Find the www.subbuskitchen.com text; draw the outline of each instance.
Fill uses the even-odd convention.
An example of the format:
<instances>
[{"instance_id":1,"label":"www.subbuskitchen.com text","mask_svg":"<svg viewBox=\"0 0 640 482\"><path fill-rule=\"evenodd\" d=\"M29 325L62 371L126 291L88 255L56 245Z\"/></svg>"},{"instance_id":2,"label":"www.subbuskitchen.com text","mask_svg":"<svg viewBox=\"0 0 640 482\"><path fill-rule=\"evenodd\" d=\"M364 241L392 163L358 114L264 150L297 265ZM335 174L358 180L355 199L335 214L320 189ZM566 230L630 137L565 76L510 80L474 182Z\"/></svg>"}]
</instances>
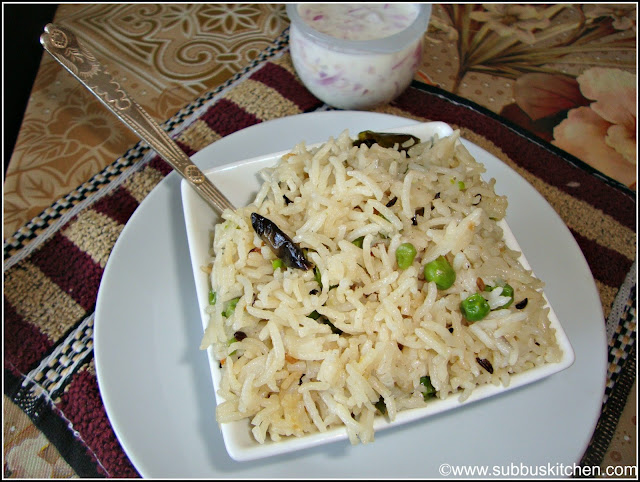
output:
<instances>
[{"instance_id":1,"label":"www.subbuskitchen.com text","mask_svg":"<svg viewBox=\"0 0 640 482\"><path fill-rule=\"evenodd\" d=\"M637 466L609 466L605 467L595 466L581 466L576 464L568 465L560 463L549 463L545 465L530 465L513 463L506 465L481 466L444 464L439 465L439 472L441 476L450 477L470 476L481 477L485 476L502 477L574 477L622 477L637 478Z\"/></svg>"}]
</instances>

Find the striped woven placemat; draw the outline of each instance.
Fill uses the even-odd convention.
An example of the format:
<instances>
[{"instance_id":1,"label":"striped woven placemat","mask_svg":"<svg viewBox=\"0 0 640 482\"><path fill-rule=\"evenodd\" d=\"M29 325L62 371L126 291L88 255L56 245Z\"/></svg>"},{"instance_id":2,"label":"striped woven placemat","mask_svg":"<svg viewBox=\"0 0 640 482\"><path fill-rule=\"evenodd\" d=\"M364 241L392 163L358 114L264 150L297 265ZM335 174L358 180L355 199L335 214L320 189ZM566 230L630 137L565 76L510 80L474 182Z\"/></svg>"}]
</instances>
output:
<instances>
[{"instance_id":1,"label":"striped woven placemat","mask_svg":"<svg viewBox=\"0 0 640 482\"><path fill-rule=\"evenodd\" d=\"M48 208L4 242L5 393L55 445L79 476L137 477L137 473L117 441L100 399L93 360L93 318L99 285L108 257L126 222L149 193L172 169L140 142L117 161ZM636 201L633 192L586 167L581 161L511 125L488 110L439 89L415 83L394 102L375 111L423 121L439 119L461 130L463 137L486 149L513 168L539 191L564 220L582 250L595 279L605 314L609 341L609 371L601 418L582 463L598 466L607 449L635 376ZM329 109L303 87L296 75L288 53L288 39L286 30L275 44L229 82L193 102L167 122L164 127L189 156L235 131L275 118Z\"/></svg>"}]
</instances>

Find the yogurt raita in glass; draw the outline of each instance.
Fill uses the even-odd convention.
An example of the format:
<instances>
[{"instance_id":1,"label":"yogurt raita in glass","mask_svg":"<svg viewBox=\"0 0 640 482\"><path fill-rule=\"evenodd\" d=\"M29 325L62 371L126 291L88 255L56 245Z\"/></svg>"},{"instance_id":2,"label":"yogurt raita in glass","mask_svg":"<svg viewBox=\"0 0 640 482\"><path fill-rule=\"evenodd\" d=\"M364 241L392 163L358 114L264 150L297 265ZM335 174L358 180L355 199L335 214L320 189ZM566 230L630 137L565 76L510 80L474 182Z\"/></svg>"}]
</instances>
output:
<instances>
[{"instance_id":1,"label":"yogurt raita in glass","mask_svg":"<svg viewBox=\"0 0 640 482\"><path fill-rule=\"evenodd\" d=\"M369 109L394 99L407 88L421 63L423 47L423 35L427 27L431 9L430 5L396 3L382 4L332 4L288 4L287 9L291 22L290 35L290 52L295 69L307 88L319 99L335 108L362 110Z\"/></svg>"}]
</instances>

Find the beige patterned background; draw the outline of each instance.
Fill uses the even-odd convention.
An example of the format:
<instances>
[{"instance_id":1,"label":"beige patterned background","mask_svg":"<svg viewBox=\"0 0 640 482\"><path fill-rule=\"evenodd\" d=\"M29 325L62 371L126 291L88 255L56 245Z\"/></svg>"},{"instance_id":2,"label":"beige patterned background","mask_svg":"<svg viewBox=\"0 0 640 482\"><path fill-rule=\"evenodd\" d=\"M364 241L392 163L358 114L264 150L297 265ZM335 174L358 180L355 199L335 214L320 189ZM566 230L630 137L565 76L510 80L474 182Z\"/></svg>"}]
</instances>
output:
<instances>
[{"instance_id":1,"label":"beige patterned background","mask_svg":"<svg viewBox=\"0 0 640 482\"><path fill-rule=\"evenodd\" d=\"M121 82L123 86L156 120L163 122L203 93L220 85L265 50L288 24L283 5L261 4L248 5L228 4L121 4L117 5L88 4L84 5L59 5L55 21L73 28L84 42ZM13 155L10 161L4 188L4 236L9 236L56 200L71 191L119 157L138 142L138 138L126 128L96 100L49 56L44 55Z\"/></svg>"},{"instance_id":2,"label":"beige patterned background","mask_svg":"<svg viewBox=\"0 0 640 482\"><path fill-rule=\"evenodd\" d=\"M574 79L592 68L604 69L630 105L636 108L636 5L590 5L540 5L532 19L530 7L500 5L478 6L435 6L422 67L415 79L437 85L499 113L511 106L522 107L537 89L521 87L528 74L570 75ZM181 4L62 4L58 9L54 20L73 29L130 93L157 120L161 123L208 90L212 90L250 63L289 25L283 4ZM7 238L28 221L122 155L139 141L46 54L42 60L4 183L4 233ZM4 397L4 472L12 477L72 477L76 475L25 415ZM634 386L603 466L636 464L636 399ZM633 144L634 156L621 164L625 183L636 188L635 129L635 108L627 121L632 122L633 132L625 139ZM609 118L608 125L618 122Z\"/></svg>"}]
</instances>

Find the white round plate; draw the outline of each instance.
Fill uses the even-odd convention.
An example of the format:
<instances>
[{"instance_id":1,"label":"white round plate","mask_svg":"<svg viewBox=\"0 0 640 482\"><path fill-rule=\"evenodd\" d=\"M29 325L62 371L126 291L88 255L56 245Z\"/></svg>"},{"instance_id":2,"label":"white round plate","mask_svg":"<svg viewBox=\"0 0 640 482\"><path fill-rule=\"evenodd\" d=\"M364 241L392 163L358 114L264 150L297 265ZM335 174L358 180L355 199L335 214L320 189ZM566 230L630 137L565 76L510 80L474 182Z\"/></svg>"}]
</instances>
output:
<instances>
[{"instance_id":1,"label":"white round plate","mask_svg":"<svg viewBox=\"0 0 640 482\"><path fill-rule=\"evenodd\" d=\"M464 140L469 151L488 169L485 178L496 177L496 191L509 197L507 221L535 274L546 282L545 292L574 348L576 362L569 368L544 380L430 418L377 433L373 444L352 446L345 441L249 462L236 462L228 456L215 416L215 397L206 352L199 350L202 328L192 272L180 192L180 177L172 172L150 193L128 222L114 248L105 269L97 301L94 340L97 377L106 411L116 434L130 460L143 477L166 478L423 478L455 475L449 471L472 466L500 476L511 466L557 468L578 463L589 441L599 417L606 376L606 338L602 310L596 286L585 259L567 227L540 194L511 168L480 148ZM341 131L382 130L411 124L409 119L384 114L349 111L312 113L265 122L228 136L197 153L193 158L202 170L290 148L303 139L310 144L338 135Z\"/></svg>"}]
</instances>

